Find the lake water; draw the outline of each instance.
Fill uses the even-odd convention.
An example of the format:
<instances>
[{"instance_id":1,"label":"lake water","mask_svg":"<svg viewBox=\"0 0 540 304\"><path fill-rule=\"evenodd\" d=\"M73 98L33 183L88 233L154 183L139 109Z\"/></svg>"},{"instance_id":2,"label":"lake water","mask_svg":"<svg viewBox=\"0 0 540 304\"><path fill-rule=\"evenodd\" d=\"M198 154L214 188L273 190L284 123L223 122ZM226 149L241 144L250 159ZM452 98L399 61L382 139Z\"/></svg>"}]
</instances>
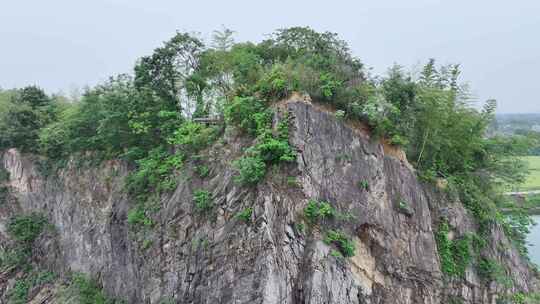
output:
<instances>
[{"instance_id":1,"label":"lake water","mask_svg":"<svg viewBox=\"0 0 540 304\"><path fill-rule=\"evenodd\" d=\"M540 216L536 215L537 216L533 216L534 220L536 221L537 225L533 226L528 237L528 242L530 243L529 248L529 254L532 261L538 265L540 265Z\"/></svg>"}]
</instances>

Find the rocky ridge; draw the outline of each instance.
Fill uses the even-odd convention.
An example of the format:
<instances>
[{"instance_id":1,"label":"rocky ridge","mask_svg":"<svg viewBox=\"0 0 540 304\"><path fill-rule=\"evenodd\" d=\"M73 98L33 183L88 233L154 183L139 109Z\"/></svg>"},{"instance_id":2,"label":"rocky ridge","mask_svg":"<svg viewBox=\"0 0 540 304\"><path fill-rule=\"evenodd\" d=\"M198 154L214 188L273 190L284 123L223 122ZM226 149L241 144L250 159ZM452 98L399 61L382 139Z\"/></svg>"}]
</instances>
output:
<instances>
[{"instance_id":1,"label":"rocky ridge","mask_svg":"<svg viewBox=\"0 0 540 304\"><path fill-rule=\"evenodd\" d=\"M43 234L33 247L34 263L59 274L61 278L71 272L88 273L100 283L107 294L131 303L364 303L453 303L495 303L501 291L538 291L536 276L498 227L494 227L483 253L500 262L514 283L511 289L497 282L485 283L473 266L468 267L464 279L447 279L442 273L434 234L442 217L448 219L454 237L476 229L476 223L459 202L451 202L444 193L433 186L421 183L401 152L371 137L366 129L342 121L329 112L305 100L293 99L276 106L275 123L288 113L290 142L297 152L297 162L271 169L265 181L254 187L241 186L234 182L235 170L231 164L253 141L230 128L226 129L222 139L204 152L206 158L188 163L179 175L180 182L175 190L157 203L156 224L151 230L135 233L126 220L131 203L123 188L123 179L129 172L127 165L119 161L109 161L99 166L79 168L73 159L57 176L42 177L35 157L10 150L2 154L2 163L10 174L8 184L14 199L0 206L0 241L8 242L7 223L12 214L39 212L54 226L54 233ZM328 202L348 219L312 225L307 224L302 212L311 199ZM354 256L345 258L335 254L335 247L324 242L325 230L338 227L351 237L357 249ZM193 207L193 192L198 189L210 190L215 207L211 215L200 215ZM32 292L32 303L55 303L61 285L59 281ZM0 291L3 304L18 275L13 270L0 274ZM199 161L210 167L209 177L201 178L193 172ZM242 221L235 216L247 207L254 208L249 222Z\"/></svg>"}]
</instances>

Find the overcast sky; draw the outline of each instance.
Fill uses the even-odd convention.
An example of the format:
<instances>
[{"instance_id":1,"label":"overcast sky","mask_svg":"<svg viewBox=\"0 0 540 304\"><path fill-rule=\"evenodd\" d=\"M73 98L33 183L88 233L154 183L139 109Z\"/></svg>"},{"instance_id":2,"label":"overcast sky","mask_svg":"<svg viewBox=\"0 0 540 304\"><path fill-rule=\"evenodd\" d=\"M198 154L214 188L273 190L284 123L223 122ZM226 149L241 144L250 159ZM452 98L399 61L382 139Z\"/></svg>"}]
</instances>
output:
<instances>
[{"instance_id":1,"label":"overcast sky","mask_svg":"<svg viewBox=\"0 0 540 304\"><path fill-rule=\"evenodd\" d=\"M396 63L412 68L432 57L443 63L461 63L463 70L463 80L469 82L479 101L494 97L499 103L499 112L540 112L539 82L540 64L540 0L446 0L370 0L328 1L272 0L268 1L146 0L95 0L87 1L65 0L1 0L0 5L0 87L7 88L36 84L51 92L62 90L67 93L72 88L95 84L114 74L130 72L137 58L150 52L177 31L199 31L206 37L223 25L237 31L237 41L251 40L258 41L275 29L292 26L310 26L319 31L333 31L349 42L354 53L376 73L384 73L389 66Z\"/></svg>"}]
</instances>

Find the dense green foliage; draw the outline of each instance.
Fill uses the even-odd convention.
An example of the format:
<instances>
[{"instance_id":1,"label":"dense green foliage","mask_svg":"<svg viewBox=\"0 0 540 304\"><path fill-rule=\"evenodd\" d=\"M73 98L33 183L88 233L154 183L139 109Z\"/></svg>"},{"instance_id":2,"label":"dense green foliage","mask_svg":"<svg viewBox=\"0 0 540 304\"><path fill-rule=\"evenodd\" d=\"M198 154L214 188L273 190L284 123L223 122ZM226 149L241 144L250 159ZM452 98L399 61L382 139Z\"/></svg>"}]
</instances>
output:
<instances>
[{"instance_id":1,"label":"dense green foliage","mask_svg":"<svg viewBox=\"0 0 540 304\"><path fill-rule=\"evenodd\" d=\"M515 170L509 170L519 163L512 158L517 152L514 144L499 138L484 139L486 129L492 119L494 103L489 101L483 111L478 111L468 105L468 91L458 83L459 69L457 65L437 67L433 59L425 65L419 77L414 78L397 66L390 69L386 78L367 78L359 60L351 55L346 43L332 33L318 33L309 28L296 27L276 31L269 39L258 44L246 43L231 43L230 31L216 33L214 47L208 47L199 38L180 32L148 56L142 57L136 65L134 78L123 75L87 91L79 104L60 108L54 122L38 126L22 123L27 127L40 131L39 145L31 144L49 157L60 157L81 151L98 151L109 157L125 157L131 160L143 159L158 147L167 151L169 145L191 146L196 149L213 136L198 132L203 127L193 123L183 126L191 117L220 114L222 108L227 121L259 139L259 151L248 152L248 157L257 158L260 152L265 163L291 159L293 155L283 139L269 134L272 115L267 103L285 97L293 91L307 92L316 101L329 103L339 110L340 117L365 121L378 133L393 143L403 145L410 159L426 178L452 178L456 184L465 180L483 184L503 178L507 182L521 178ZM10 104L22 104L17 109L23 111L25 106L36 112L51 103L51 98L36 92L37 88L31 87L12 93ZM252 160L241 167L256 168L251 180L260 180L261 162ZM2 137L3 146L23 146L16 139L18 134L13 134L12 139ZM198 138L177 138L195 133ZM31 132L21 132L31 137Z\"/></svg>"},{"instance_id":2,"label":"dense green foliage","mask_svg":"<svg viewBox=\"0 0 540 304\"><path fill-rule=\"evenodd\" d=\"M263 179L266 173L266 165L262 159L256 155L245 155L236 161L234 164L239 170L239 174L236 179L239 183L247 185L252 185L256 184Z\"/></svg>"},{"instance_id":3,"label":"dense green foliage","mask_svg":"<svg viewBox=\"0 0 540 304\"><path fill-rule=\"evenodd\" d=\"M446 220L439 225L436 235L436 238L440 260L442 272L446 274L451 275L455 273L455 264L453 259L452 248L452 241L448 238L449 228Z\"/></svg>"}]
</instances>

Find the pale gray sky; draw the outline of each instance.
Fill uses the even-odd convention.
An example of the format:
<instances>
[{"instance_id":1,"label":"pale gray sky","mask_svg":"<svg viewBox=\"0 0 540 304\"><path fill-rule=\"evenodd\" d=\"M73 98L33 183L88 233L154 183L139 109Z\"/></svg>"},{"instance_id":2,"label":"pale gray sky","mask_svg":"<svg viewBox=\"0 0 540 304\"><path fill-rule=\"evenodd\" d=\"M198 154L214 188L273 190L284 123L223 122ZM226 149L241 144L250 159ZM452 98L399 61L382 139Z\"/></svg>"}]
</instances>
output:
<instances>
[{"instance_id":1,"label":"pale gray sky","mask_svg":"<svg viewBox=\"0 0 540 304\"><path fill-rule=\"evenodd\" d=\"M224 25L238 32L237 40L260 40L277 28L307 25L321 31L327 30L339 33L352 47L354 54L377 73L382 73L395 62L411 68L433 56L441 63L462 63L463 79L470 83L479 100L494 98L499 101L499 112L540 112L539 80L540 66L540 0L446 0L348 0L318 1L290 0L252 1L194 0L95 0L87 1L65 0L1 0L0 5L0 86L4 88L18 87L30 84L38 84L50 92L67 91L74 86L94 85L112 75L131 71L137 57L148 54L177 30L201 32L205 36Z\"/></svg>"}]
</instances>

